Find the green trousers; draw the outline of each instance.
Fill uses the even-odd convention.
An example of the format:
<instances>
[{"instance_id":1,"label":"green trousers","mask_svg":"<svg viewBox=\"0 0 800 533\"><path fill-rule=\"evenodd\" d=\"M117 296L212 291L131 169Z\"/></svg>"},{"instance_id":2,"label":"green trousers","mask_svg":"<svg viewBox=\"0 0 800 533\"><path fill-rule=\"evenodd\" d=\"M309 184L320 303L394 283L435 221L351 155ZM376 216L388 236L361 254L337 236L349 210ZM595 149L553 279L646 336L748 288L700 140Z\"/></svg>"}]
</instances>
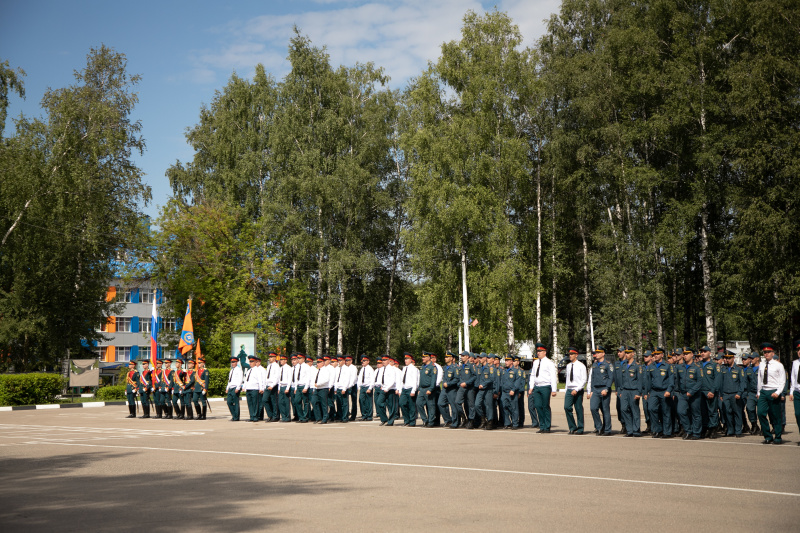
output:
<instances>
[{"instance_id":1,"label":"green trousers","mask_svg":"<svg viewBox=\"0 0 800 533\"><path fill-rule=\"evenodd\" d=\"M759 423L761 427L763 435L768 442L774 439L781 439L783 429L782 416L780 397L776 398L772 398L772 394L776 392L775 390L762 389L759 395L757 407ZM772 424L772 432L770 429L770 424Z\"/></svg>"},{"instance_id":2,"label":"green trousers","mask_svg":"<svg viewBox=\"0 0 800 533\"><path fill-rule=\"evenodd\" d=\"M565 395L564 408L569 429L571 431L583 432L584 428L584 411L583 406L584 390L577 391L577 394L573 396L570 390L567 390ZM574 417L573 414L573 408L574 410Z\"/></svg>"},{"instance_id":3,"label":"green trousers","mask_svg":"<svg viewBox=\"0 0 800 533\"><path fill-rule=\"evenodd\" d=\"M279 388L278 399L278 405L280 416L282 421L286 422L291 421L291 404L290 395L286 393L290 388L286 386L282 386Z\"/></svg>"},{"instance_id":4,"label":"green trousers","mask_svg":"<svg viewBox=\"0 0 800 533\"><path fill-rule=\"evenodd\" d=\"M232 420L236 421L240 421L240 416L239 393L234 389L229 389L227 396L227 404L232 417Z\"/></svg>"},{"instance_id":5,"label":"green trousers","mask_svg":"<svg viewBox=\"0 0 800 533\"><path fill-rule=\"evenodd\" d=\"M551 420L550 395L552 391L550 386L539 386L533 388L534 403L537 413L539 423L541 430L550 430L551 426Z\"/></svg>"}]
</instances>

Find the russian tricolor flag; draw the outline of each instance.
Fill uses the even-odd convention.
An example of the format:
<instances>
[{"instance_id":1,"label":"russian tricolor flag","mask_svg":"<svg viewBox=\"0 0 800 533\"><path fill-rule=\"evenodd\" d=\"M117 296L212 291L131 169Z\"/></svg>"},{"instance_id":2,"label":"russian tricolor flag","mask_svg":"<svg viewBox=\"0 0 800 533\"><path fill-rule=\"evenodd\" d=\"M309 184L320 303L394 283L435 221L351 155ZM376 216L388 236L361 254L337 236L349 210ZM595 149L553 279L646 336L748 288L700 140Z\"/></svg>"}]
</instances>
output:
<instances>
[{"instance_id":1,"label":"russian tricolor flag","mask_svg":"<svg viewBox=\"0 0 800 533\"><path fill-rule=\"evenodd\" d=\"M158 316L156 299L154 296L153 301L150 331L151 329L151 348L150 355L151 367L155 369L155 362L157 358L158 348L157 340L158 332Z\"/></svg>"}]
</instances>

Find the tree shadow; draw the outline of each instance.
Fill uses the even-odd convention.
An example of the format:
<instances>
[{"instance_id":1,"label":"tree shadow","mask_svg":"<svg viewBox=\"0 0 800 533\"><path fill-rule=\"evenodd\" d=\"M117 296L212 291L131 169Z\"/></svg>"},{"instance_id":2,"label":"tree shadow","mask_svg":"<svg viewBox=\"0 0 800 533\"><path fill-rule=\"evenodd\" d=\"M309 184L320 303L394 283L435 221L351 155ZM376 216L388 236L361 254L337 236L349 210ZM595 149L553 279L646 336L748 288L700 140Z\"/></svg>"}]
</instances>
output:
<instances>
[{"instance_id":1,"label":"tree shadow","mask_svg":"<svg viewBox=\"0 0 800 533\"><path fill-rule=\"evenodd\" d=\"M93 531L142 529L154 533L183 531L191 529L222 531L259 531L279 527L292 527L284 519L276 518L265 512L253 517L253 508L268 510L264 503L274 496L312 496L337 490L333 485L265 475L258 479L230 471L212 474L192 472L192 463L198 464L194 457L181 459L180 470L163 471L139 460L130 463L135 473L103 472L110 461L128 460L129 455L115 452L101 452L88 454L45 456L38 458L0 458L0 531Z\"/></svg>"}]
</instances>

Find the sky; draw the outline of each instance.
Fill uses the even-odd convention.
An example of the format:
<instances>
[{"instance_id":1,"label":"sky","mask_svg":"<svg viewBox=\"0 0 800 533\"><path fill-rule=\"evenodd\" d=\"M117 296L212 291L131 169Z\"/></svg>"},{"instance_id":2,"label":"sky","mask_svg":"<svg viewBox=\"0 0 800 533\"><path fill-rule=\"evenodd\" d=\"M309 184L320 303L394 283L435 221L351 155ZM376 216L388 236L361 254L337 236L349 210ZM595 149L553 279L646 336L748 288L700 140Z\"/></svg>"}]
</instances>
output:
<instances>
[{"instance_id":1,"label":"sky","mask_svg":"<svg viewBox=\"0 0 800 533\"><path fill-rule=\"evenodd\" d=\"M495 9L508 13L521 32L525 46L532 46L545 30L545 21L559 9L560 0L500 0L487 2L474 0L339 1L335 0L283 1L209 1L141 0L137 3L79 0L0 0L0 61L8 60L11 67L25 70L25 100L11 95L5 136L12 135L15 116L41 117L40 100L48 88L61 88L75 83L73 72L85 68L88 51L103 44L126 55L128 73L143 76L136 90L140 100L131 118L141 120L147 148L143 156L134 158L152 189L153 200L141 210L155 219L172 192L164 172L177 161L190 162L194 153L184 137L187 129L197 124L201 107L213 100L215 91L222 89L233 72L250 79L258 62L279 81L288 73L287 48L295 25L315 46L326 47L332 66L371 62L385 69L391 89L400 89L438 58L442 43L459 39L463 16L469 9L479 13Z\"/></svg>"}]
</instances>

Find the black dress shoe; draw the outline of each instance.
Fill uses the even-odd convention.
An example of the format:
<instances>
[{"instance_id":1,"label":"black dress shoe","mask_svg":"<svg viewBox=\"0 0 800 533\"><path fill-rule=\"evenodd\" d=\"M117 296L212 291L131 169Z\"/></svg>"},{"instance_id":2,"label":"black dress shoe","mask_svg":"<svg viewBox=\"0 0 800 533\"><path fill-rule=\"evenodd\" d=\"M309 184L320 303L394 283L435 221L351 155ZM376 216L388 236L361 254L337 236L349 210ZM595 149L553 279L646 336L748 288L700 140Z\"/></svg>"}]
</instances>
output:
<instances>
[{"instance_id":1,"label":"black dress shoe","mask_svg":"<svg viewBox=\"0 0 800 533\"><path fill-rule=\"evenodd\" d=\"M770 440L764 439L761 444L772 444L773 442L773 440Z\"/></svg>"},{"instance_id":2,"label":"black dress shoe","mask_svg":"<svg viewBox=\"0 0 800 533\"><path fill-rule=\"evenodd\" d=\"M577 435L583 435L584 433L583 431L579 431L577 430L572 434Z\"/></svg>"},{"instance_id":3,"label":"black dress shoe","mask_svg":"<svg viewBox=\"0 0 800 533\"><path fill-rule=\"evenodd\" d=\"M575 430L569 430L568 434L570 435L574 434Z\"/></svg>"},{"instance_id":4,"label":"black dress shoe","mask_svg":"<svg viewBox=\"0 0 800 533\"><path fill-rule=\"evenodd\" d=\"M595 431L595 434L598 436L604 436L605 434L606 433L602 430L598 430L600 431Z\"/></svg>"},{"instance_id":5,"label":"black dress shoe","mask_svg":"<svg viewBox=\"0 0 800 533\"><path fill-rule=\"evenodd\" d=\"M670 434L671 435L661 435L661 437L659 438L666 439L672 439L674 436Z\"/></svg>"},{"instance_id":6,"label":"black dress shoe","mask_svg":"<svg viewBox=\"0 0 800 533\"><path fill-rule=\"evenodd\" d=\"M539 429L536 433L544 433L544 430L543 429Z\"/></svg>"},{"instance_id":7,"label":"black dress shoe","mask_svg":"<svg viewBox=\"0 0 800 533\"><path fill-rule=\"evenodd\" d=\"M387 424L387 422L382 422L381 421L380 426L383 426Z\"/></svg>"},{"instance_id":8,"label":"black dress shoe","mask_svg":"<svg viewBox=\"0 0 800 533\"><path fill-rule=\"evenodd\" d=\"M693 435L689 437L688 440L701 440L701 437L694 435Z\"/></svg>"}]
</instances>

